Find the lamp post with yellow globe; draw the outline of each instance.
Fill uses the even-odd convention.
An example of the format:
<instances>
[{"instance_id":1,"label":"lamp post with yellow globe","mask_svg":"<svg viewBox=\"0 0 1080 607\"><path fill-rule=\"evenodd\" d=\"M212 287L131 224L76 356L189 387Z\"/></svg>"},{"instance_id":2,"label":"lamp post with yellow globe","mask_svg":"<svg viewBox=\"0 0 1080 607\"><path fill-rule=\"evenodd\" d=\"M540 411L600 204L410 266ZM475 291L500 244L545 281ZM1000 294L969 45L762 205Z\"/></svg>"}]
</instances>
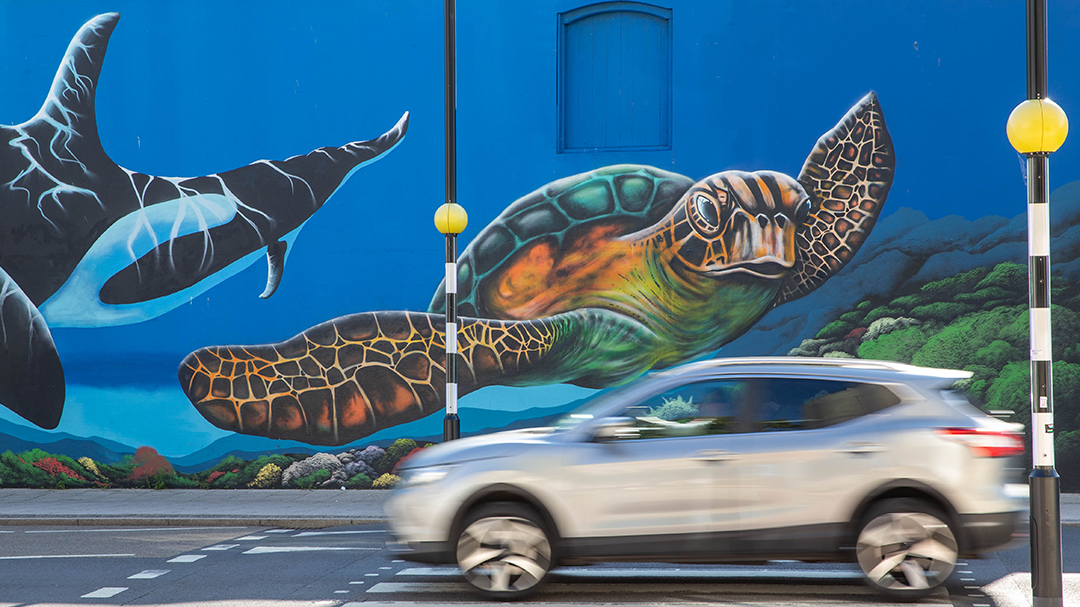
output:
<instances>
[{"instance_id":1,"label":"lamp post with yellow globe","mask_svg":"<svg viewBox=\"0 0 1080 607\"><path fill-rule=\"evenodd\" d=\"M1050 275L1050 249L1048 156L1064 143L1068 130L1068 122L1064 111L1047 97L1046 0L1027 0L1027 99L1014 109L1007 122L1007 133L1010 142L1017 151L1026 156L1028 221L1031 396L1032 471L1029 477L1031 566L1033 607L1063 607L1063 598L1059 477L1054 467Z\"/></svg>"},{"instance_id":2,"label":"lamp post with yellow globe","mask_svg":"<svg viewBox=\"0 0 1080 607\"><path fill-rule=\"evenodd\" d=\"M466 212L457 202L456 179L456 0L444 0L444 67L445 89L445 186L446 202L435 212L434 221L437 229L446 237L446 267L445 290L446 295L445 326L445 351L446 381L444 431L444 442L460 438L460 421L457 414L457 366L456 362L457 346L456 299L457 292L456 237L466 229L468 218Z\"/></svg>"}]
</instances>

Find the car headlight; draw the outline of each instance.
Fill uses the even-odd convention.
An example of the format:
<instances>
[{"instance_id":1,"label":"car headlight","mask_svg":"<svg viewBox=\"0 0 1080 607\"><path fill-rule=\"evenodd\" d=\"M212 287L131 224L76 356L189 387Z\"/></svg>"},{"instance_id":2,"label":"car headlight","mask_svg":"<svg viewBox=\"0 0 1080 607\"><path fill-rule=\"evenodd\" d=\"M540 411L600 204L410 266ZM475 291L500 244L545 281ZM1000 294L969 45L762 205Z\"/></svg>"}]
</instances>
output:
<instances>
[{"instance_id":1,"label":"car headlight","mask_svg":"<svg viewBox=\"0 0 1080 607\"><path fill-rule=\"evenodd\" d=\"M431 484L439 481L446 477L454 467L443 465L418 468L405 471L400 486L402 488L412 488Z\"/></svg>"}]
</instances>

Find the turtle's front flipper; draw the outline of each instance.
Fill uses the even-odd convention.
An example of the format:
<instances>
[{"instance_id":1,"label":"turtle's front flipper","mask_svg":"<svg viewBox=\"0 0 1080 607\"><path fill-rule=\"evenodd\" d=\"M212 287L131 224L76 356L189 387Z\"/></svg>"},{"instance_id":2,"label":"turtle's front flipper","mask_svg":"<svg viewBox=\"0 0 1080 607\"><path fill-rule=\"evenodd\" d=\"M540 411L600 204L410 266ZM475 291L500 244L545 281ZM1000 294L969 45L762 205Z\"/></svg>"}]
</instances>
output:
<instances>
[{"instance_id":1,"label":"turtle's front flipper","mask_svg":"<svg viewBox=\"0 0 1080 607\"><path fill-rule=\"evenodd\" d=\"M315 326L287 341L274 345L206 347L189 355L179 367L180 385L200 414L222 429L248 434L326 445L341 445L360 439L377 431L428 416L445 406L445 315L416 312L372 312L347 316ZM591 387L612 385L651 368L653 349L640 344L651 336L635 321L603 310L581 310L526 322L459 318L458 395L494 384L517 386L569 382Z\"/></svg>"},{"instance_id":2,"label":"turtle's front flipper","mask_svg":"<svg viewBox=\"0 0 1080 607\"><path fill-rule=\"evenodd\" d=\"M798 255L794 268L783 284L774 305L778 305L802 297L818 287L848 263L867 238L883 207L894 177L895 157L892 143L876 95L871 92L852 108L834 128L822 136L804 164L798 179L815 201L814 209L796 236Z\"/></svg>"},{"instance_id":3,"label":"turtle's front flipper","mask_svg":"<svg viewBox=\"0 0 1080 607\"><path fill-rule=\"evenodd\" d=\"M56 428L59 423L65 399L65 384L63 370L47 324L35 305L9 275L0 267L0 361L0 403L34 424L47 429Z\"/></svg>"}]
</instances>

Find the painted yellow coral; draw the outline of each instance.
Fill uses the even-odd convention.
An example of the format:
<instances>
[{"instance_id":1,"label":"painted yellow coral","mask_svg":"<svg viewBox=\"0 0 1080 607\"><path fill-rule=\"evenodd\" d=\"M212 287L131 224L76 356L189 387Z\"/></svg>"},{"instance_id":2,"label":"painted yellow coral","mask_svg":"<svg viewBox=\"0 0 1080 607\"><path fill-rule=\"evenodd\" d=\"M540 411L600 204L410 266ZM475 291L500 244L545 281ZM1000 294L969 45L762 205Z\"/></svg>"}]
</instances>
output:
<instances>
[{"instance_id":1,"label":"painted yellow coral","mask_svg":"<svg viewBox=\"0 0 1080 607\"><path fill-rule=\"evenodd\" d=\"M100 479L105 477L101 473L97 467L95 462L90 458L85 456L78 459L77 461L84 469Z\"/></svg>"},{"instance_id":2,"label":"painted yellow coral","mask_svg":"<svg viewBox=\"0 0 1080 607\"><path fill-rule=\"evenodd\" d=\"M373 482L372 487L374 489L390 489L402 480L399 476L388 473L385 473Z\"/></svg>"},{"instance_id":3,"label":"painted yellow coral","mask_svg":"<svg viewBox=\"0 0 1080 607\"><path fill-rule=\"evenodd\" d=\"M266 488L277 485L281 481L282 470L279 466L273 463L267 463L259 472L256 476L247 486L251 488Z\"/></svg>"}]
</instances>

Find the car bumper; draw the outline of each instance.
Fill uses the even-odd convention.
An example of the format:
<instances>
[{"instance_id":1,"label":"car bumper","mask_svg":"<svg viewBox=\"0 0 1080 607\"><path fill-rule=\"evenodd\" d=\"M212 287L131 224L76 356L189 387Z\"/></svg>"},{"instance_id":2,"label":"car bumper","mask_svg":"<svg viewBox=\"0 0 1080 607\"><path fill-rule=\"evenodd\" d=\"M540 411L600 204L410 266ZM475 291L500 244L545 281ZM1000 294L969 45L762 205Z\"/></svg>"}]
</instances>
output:
<instances>
[{"instance_id":1,"label":"car bumper","mask_svg":"<svg viewBox=\"0 0 1080 607\"><path fill-rule=\"evenodd\" d=\"M961 521L964 531L964 538L963 553L972 555L992 550L1000 549L1020 540L1026 516L1024 510L998 513L961 515Z\"/></svg>"}]
</instances>

